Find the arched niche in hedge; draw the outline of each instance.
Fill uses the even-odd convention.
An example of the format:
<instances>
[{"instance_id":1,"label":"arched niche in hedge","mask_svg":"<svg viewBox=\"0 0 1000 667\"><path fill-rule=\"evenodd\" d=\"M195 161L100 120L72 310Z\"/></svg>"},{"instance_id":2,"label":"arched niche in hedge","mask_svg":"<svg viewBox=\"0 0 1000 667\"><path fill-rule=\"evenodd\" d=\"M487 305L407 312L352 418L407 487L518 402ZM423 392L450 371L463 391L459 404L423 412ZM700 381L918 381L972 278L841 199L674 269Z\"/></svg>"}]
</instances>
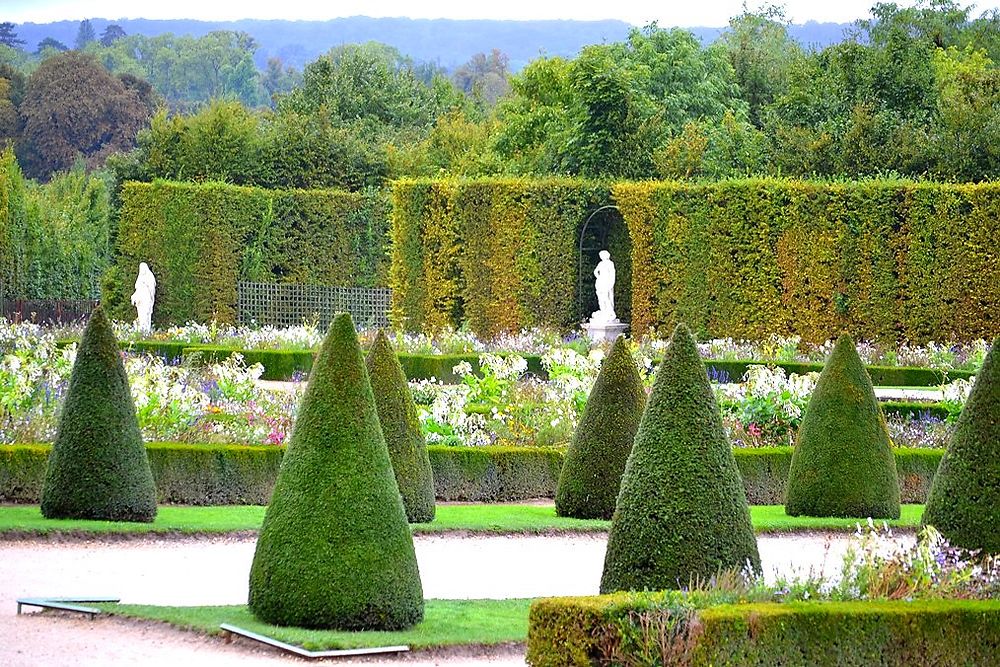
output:
<instances>
[{"instance_id":1,"label":"arched niche in hedge","mask_svg":"<svg viewBox=\"0 0 1000 667\"><path fill-rule=\"evenodd\" d=\"M609 250L616 269L615 296L615 312L623 322L631 320L632 249L628 228L616 204L604 204L590 211L580 226L577 247L578 277L576 289L576 303L580 321L588 320L593 312L598 308L593 271L600 259L598 254L602 250Z\"/></svg>"}]
</instances>

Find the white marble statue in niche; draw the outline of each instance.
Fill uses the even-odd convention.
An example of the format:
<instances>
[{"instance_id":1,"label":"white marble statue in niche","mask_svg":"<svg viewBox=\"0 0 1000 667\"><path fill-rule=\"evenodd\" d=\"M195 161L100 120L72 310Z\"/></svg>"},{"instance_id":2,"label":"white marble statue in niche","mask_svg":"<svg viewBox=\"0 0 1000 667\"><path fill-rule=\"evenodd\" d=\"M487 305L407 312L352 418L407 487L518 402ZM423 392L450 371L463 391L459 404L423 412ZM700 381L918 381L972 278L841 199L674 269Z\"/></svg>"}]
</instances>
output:
<instances>
[{"instance_id":1,"label":"white marble statue in niche","mask_svg":"<svg viewBox=\"0 0 1000 667\"><path fill-rule=\"evenodd\" d=\"M135 290L131 298L131 303L137 308L137 317L136 324L139 331L146 332L151 332L151 319L155 298L156 280L147 263L143 262L139 264L139 272L135 284Z\"/></svg>"},{"instance_id":2,"label":"white marble statue in niche","mask_svg":"<svg viewBox=\"0 0 1000 667\"><path fill-rule=\"evenodd\" d=\"M595 288L598 300L599 310L592 314L591 323L612 323L618 321L614 308L614 289L616 278L616 270L609 251L603 249L599 254L601 260L595 268L594 273L596 279Z\"/></svg>"}]
</instances>

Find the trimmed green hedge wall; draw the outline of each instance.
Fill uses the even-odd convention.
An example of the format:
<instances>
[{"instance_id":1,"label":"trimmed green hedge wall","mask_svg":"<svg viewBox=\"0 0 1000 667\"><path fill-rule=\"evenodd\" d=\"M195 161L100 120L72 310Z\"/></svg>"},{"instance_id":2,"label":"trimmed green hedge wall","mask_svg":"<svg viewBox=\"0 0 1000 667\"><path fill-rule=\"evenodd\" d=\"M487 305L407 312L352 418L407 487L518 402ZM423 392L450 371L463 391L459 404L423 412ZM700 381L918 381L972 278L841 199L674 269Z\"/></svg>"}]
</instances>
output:
<instances>
[{"instance_id":1,"label":"trimmed green hedge wall","mask_svg":"<svg viewBox=\"0 0 1000 667\"><path fill-rule=\"evenodd\" d=\"M179 504L200 505L266 504L274 485L283 450L272 446L238 446L168 443L149 443L147 449L157 488L159 502Z\"/></svg>"},{"instance_id":2,"label":"trimmed green hedge wall","mask_svg":"<svg viewBox=\"0 0 1000 667\"><path fill-rule=\"evenodd\" d=\"M526 662L536 667L667 664L694 667L716 665L767 667L778 665L789 667L835 664L844 667L934 665L939 667L994 664L1000 649L1000 601L954 600L759 603L717 606L685 611L679 594L663 593L618 594L603 596L540 599L531 604Z\"/></svg>"},{"instance_id":3,"label":"trimmed green hedge wall","mask_svg":"<svg viewBox=\"0 0 1000 667\"><path fill-rule=\"evenodd\" d=\"M344 286L383 286L387 271L385 251L388 213L384 196L325 190L269 190L212 183L203 184L156 181L149 183L124 183L115 261L106 279L104 299L117 318L129 319L135 316L129 303L139 262L146 261L158 279L154 322L173 323L191 320L235 322L236 284L239 280Z\"/></svg>"},{"instance_id":4,"label":"trimmed green hedge wall","mask_svg":"<svg viewBox=\"0 0 1000 667\"><path fill-rule=\"evenodd\" d=\"M160 502L197 505L266 504L275 480L283 447L206 444L148 443L147 448ZM435 479L435 494L439 501L499 502L554 497L563 460L563 450L549 448L471 447L433 445L427 447ZM788 447L734 449L750 505L779 504L783 502L792 450ZM37 503L40 497L49 444L0 445L0 502ZM894 449L903 503L924 503L943 453L942 449Z\"/></svg>"},{"instance_id":5,"label":"trimmed green hedge wall","mask_svg":"<svg viewBox=\"0 0 1000 667\"><path fill-rule=\"evenodd\" d=\"M701 184L672 182L621 183L611 189L628 227L632 243L632 327L637 332L653 327L668 330L681 320L698 332L753 339L793 332L812 342L822 342L845 330L862 339L925 341L991 338L1000 330L1000 268L994 242L1000 231L1000 183L947 184L882 181L836 183L756 179Z\"/></svg>"},{"instance_id":6,"label":"trimmed green hedge wall","mask_svg":"<svg viewBox=\"0 0 1000 667\"><path fill-rule=\"evenodd\" d=\"M434 473L436 495L439 500L452 501L500 502L542 497L554 497L563 460L562 450L543 448L464 447L429 446L428 451Z\"/></svg>"},{"instance_id":7,"label":"trimmed green hedge wall","mask_svg":"<svg viewBox=\"0 0 1000 667\"><path fill-rule=\"evenodd\" d=\"M615 256L621 262L620 315L640 334L652 327L667 332L682 320L698 334L756 339L791 332L820 343L847 329L860 339L911 341L992 338L1000 332L1000 263L992 244L1000 231L1000 183L946 184L885 181L842 183L755 179L709 183L667 182L620 183L609 186L573 179L484 179L468 180L407 180L394 182L390 286L394 289L393 324L414 331L465 323L484 336L539 324L574 328L584 315L576 304L580 232L589 214L604 204L616 204L628 228L628 257ZM589 279L593 268L588 263L582 274Z\"/></svg>"},{"instance_id":8,"label":"trimmed green hedge wall","mask_svg":"<svg viewBox=\"0 0 1000 667\"><path fill-rule=\"evenodd\" d=\"M608 186L564 178L528 179L488 179L472 180L405 180L392 183L392 245L389 283L393 290L392 320L395 326L411 330L432 330L447 326L458 326L467 321L472 331L489 338L499 333L539 325L570 327L581 321L576 292L579 261L578 232L591 211L611 202Z\"/></svg>"}]
</instances>

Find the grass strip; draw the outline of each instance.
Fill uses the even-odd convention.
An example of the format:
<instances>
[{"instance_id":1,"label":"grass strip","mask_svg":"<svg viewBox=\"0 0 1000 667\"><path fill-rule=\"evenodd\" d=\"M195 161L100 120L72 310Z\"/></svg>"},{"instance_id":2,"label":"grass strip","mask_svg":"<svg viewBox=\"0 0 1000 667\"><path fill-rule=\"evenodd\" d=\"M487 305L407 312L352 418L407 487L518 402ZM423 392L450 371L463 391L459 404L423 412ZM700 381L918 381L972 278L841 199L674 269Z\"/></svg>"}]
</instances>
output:
<instances>
[{"instance_id":1,"label":"grass strip","mask_svg":"<svg viewBox=\"0 0 1000 667\"><path fill-rule=\"evenodd\" d=\"M154 522L149 524L84 520L56 520L43 518L37 505L0 505L0 535L17 536L56 534L84 534L107 535L130 534L175 534L190 535L253 532L259 529L265 510L263 506L161 506ZM434 523L412 525L413 534L444 534L453 533L496 534L602 533L607 531L608 521L556 517L553 505L468 504L464 505L438 505ZM789 517L781 505L760 505L750 507L754 529L759 533L818 531L852 531L865 519L829 517ZM917 528L923 513L923 505L903 505L901 519L887 522L890 526L900 528Z\"/></svg>"},{"instance_id":2,"label":"grass strip","mask_svg":"<svg viewBox=\"0 0 1000 667\"><path fill-rule=\"evenodd\" d=\"M532 599L506 599L502 600L426 600L424 621L405 631L391 632L361 632L317 630L269 625L256 620L246 606L202 606L188 607L133 605L103 603L92 605L111 615L164 622L183 630L192 630L217 636L220 623L227 623L314 651L374 647L407 644L413 650L465 646L482 646L525 641L528 627L528 613Z\"/></svg>"}]
</instances>

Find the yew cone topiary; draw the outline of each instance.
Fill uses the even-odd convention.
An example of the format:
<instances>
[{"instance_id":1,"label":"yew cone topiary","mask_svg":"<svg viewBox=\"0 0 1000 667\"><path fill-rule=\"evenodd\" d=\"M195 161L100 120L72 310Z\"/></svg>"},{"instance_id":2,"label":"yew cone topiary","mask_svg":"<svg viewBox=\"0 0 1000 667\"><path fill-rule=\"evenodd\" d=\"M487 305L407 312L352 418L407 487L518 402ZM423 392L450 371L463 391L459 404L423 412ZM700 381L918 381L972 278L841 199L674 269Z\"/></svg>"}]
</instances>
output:
<instances>
[{"instance_id":1,"label":"yew cone topiary","mask_svg":"<svg viewBox=\"0 0 1000 667\"><path fill-rule=\"evenodd\" d=\"M996 554L1000 553L1000 357L1000 339L996 339L977 376L974 386L964 406L932 484L923 522L934 526L955 546Z\"/></svg>"},{"instance_id":2,"label":"yew cone topiary","mask_svg":"<svg viewBox=\"0 0 1000 667\"><path fill-rule=\"evenodd\" d=\"M433 474L417 412L406 377L396 354L384 332L380 330L368 354L366 361L381 429L386 442L395 477L404 505L408 521L412 523L433 521L435 514L435 494Z\"/></svg>"},{"instance_id":3,"label":"yew cone topiary","mask_svg":"<svg viewBox=\"0 0 1000 667\"><path fill-rule=\"evenodd\" d=\"M41 510L46 518L68 518L141 522L152 522L156 514L156 488L140 431L132 398L119 347L103 308L97 307L93 313L83 334L76 356L53 448L49 458L42 491Z\"/></svg>"},{"instance_id":4,"label":"yew cone topiary","mask_svg":"<svg viewBox=\"0 0 1000 667\"><path fill-rule=\"evenodd\" d=\"M350 630L399 630L413 625L423 618L423 594L412 538L380 426L365 364L350 315L337 314L314 364L260 533L250 573L249 608L261 621L277 625Z\"/></svg>"},{"instance_id":5,"label":"yew cone topiary","mask_svg":"<svg viewBox=\"0 0 1000 667\"><path fill-rule=\"evenodd\" d=\"M788 515L888 518L898 518L900 514L900 494L894 455L883 415L877 401L870 379L851 338L845 335L839 338L822 372L808 404L800 426L790 467L786 495L786 511Z\"/></svg>"},{"instance_id":6,"label":"yew cone topiary","mask_svg":"<svg viewBox=\"0 0 1000 667\"><path fill-rule=\"evenodd\" d=\"M722 570L747 568L760 572L760 560L743 486L730 445L724 433L721 415L694 341L684 325L677 326L657 374L624 473L610 532L600 590L604 593L625 590L657 590L683 588L696 579L706 580Z\"/></svg>"},{"instance_id":7,"label":"yew cone topiary","mask_svg":"<svg viewBox=\"0 0 1000 667\"><path fill-rule=\"evenodd\" d=\"M561 516L591 519L610 519L614 511L624 469L633 444L645 404L646 396L642 381L625 339L619 336L605 360L588 399L583 415L566 455L559 479L555 501L556 513Z\"/></svg>"}]
</instances>

